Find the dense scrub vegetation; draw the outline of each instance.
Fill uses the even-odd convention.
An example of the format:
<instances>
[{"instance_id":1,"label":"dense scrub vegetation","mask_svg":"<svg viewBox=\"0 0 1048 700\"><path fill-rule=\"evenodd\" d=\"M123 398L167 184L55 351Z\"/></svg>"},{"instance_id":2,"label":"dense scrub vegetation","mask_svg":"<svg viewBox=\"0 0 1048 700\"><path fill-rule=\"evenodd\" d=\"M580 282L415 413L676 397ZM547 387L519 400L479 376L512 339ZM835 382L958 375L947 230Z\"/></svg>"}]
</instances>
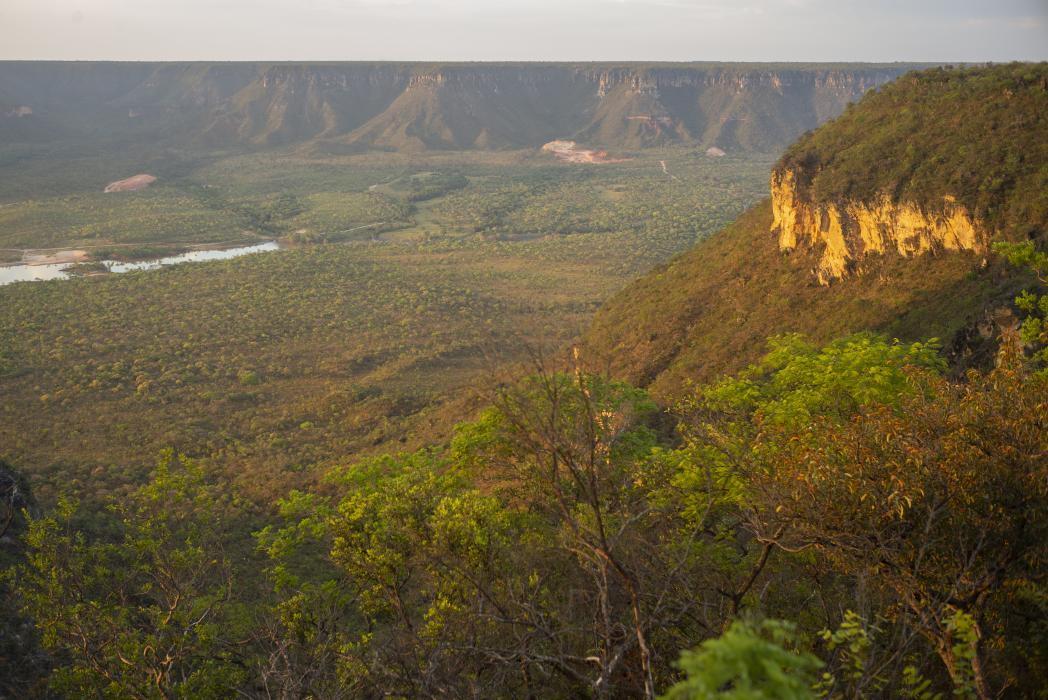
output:
<instances>
[{"instance_id":1,"label":"dense scrub vegetation","mask_svg":"<svg viewBox=\"0 0 1048 700\"><path fill-rule=\"evenodd\" d=\"M768 156L750 156L711 160L685 149L649 153L635 161L594 167L553 164L551 156L524 152L494 155L459 153L409 159L371 154L318 161L291 154L272 153L179 161L160 172L170 172L147 190L104 194L105 172L134 166L109 156L96 158L94 170L84 169L77 159L56 157L49 168L30 159L28 175L21 160L5 166L0 158L0 172L15 183L0 190L0 249L82 247L109 252L128 246L249 241L262 237L310 242L372 239L382 231L400 231L403 236L473 237L513 239L589 233L630 235L645 243L654 242L652 257L675 254L739 213L740 202L753 201L761 190ZM71 169L64 191L53 194L26 194L16 183L52 175L63 185L55 170L64 165ZM666 158L675 177L664 175L656 160Z\"/></svg>"},{"instance_id":2,"label":"dense scrub vegetation","mask_svg":"<svg viewBox=\"0 0 1048 700\"><path fill-rule=\"evenodd\" d=\"M427 172L400 179L391 184L392 189L406 193L407 200L414 202L429 200L459 189L468 187L470 183L468 177L460 172Z\"/></svg>"},{"instance_id":3,"label":"dense scrub vegetation","mask_svg":"<svg viewBox=\"0 0 1048 700\"><path fill-rule=\"evenodd\" d=\"M1048 223L1048 146L1048 64L1015 64L958 69L942 68L907 74L848 108L841 117L799 139L784 154L778 166L796 170L803 186L819 201L872 200L886 193L896 200L914 201L932 211L941 209L944 196L954 196L992 230L1018 237L1043 230Z\"/></svg>"},{"instance_id":4,"label":"dense scrub vegetation","mask_svg":"<svg viewBox=\"0 0 1048 700\"><path fill-rule=\"evenodd\" d=\"M393 158L357 157L333 165L260 155L211 162L183 182L183 191L234 217L252 211L260 233L289 232L301 241L340 240L343 229L394 220L394 224L350 231L347 245L311 245L219 263L181 266L154 272L0 287L0 445L0 453L33 475L42 501L53 504L59 485L92 494L130 489L140 481L157 451L170 446L204 460L244 486L248 495L264 508L289 485L309 483L335 461L400 444L416 446L440 436L470 411L471 391L499 361L515 362L531 347L563 344L585 324L593 310L627 280L716 229L759 191L765 160L707 160L686 152L663 153L680 180L669 179L651 158L607 168L574 167L504 155L494 162L450 153L417 170ZM519 226L519 237L463 228L439 214L450 202L496 200L506 191L516 192L536 229ZM412 182L448 184L456 162L471 173L470 184L442 196L409 203ZM695 211L672 227L652 224L651 212L688 190ZM600 227L550 236L540 221L551 211L579 220L599 219ZM131 206L140 196L167 197L160 185L154 190L107 195ZM142 232L155 245L170 245L159 230ZM105 254L143 249L106 246Z\"/></svg>"},{"instance_id":5,"label":"dense scrub vegetation","mask_svg":"<svg viewBox=\"0 0 1048 700\"><path fill-rule=\"evenodd\" d=\"M261 489L261 502L267 503L281 483L308 478L315 465L390 441L424 435L442 420L427 411L489 371L485 352L517 342L558 343L583 322L588 310L610 291L608 279L575 266L539 271L493 253L470 259L457 252L418 252L383 244L362 247L330 246L251 256L218 264L186 265L153 272L4 287L1 330L5 338L0 381L4 387L2 431L5 453L35 474L42 498L53 499L53 484L79 484L94 492L136 482L134 462L166 445L209 459L237 475L246 461L253 466L240 477ZM555 291L570 284L570 295Z\"/></svg>"},{"instance_id":6,"label":"dense scrub vegetation","mask_svg":"<svg viewBox=\"0 0 1048 700\"><path fill-rule=\"evenodd\" d=\"M678 424L673 436L645 391L586 372L577 359L567 373L536 366L533 376L494 392L491 407L441 447L377 457L332 470L321 490L292 492L280 502L280 518L254 536L263 564L231 555L216 526L240 507L205 469L191 461L165 453L150 483L115 498L109 511L80 511L72 501L28 524L26 560L15 569L15 601L36 622L51 663L50 688L63 694L121 697L375 697L666 696L673 698L738 697L1034 697L1045 688L1045 565L1048 554L1048 376L1031 371L1014 334L1006 337L995 369L949 381L935 344L900 344L875 335L848 336L821 348L792 335L774 340L762 361L740 375L699 387L673 412Z\"/></svg>"}]
</instances>

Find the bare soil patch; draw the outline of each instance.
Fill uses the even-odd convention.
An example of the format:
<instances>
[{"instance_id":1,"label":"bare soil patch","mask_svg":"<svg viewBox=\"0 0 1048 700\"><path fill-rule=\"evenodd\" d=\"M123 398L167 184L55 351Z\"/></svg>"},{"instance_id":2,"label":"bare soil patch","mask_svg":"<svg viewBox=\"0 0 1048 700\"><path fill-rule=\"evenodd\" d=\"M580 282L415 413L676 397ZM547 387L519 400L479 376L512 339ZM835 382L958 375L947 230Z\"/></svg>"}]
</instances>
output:
<instances>
[{"instance_id":1,"label":"bare soil patch","mask_svg":"<svg viewBox=\"0 0 1048 700\"><path fill-rule=\"evenodd\" d=\"M67 263L78 263L86 261L89 257L87 250L76 249L74 250L63 250L51 253L26 253L22 259L22 263L28 265L37 265Z\"/></svg>"},{"instance_id":2,"label":"bare soil patch","mask_svg":"<svg viewBox=\"0 0 1048 700\"><path fill-rule=\"evenodd\" d=\"M154 183L158 178L149 174L137 174L128 178L110 183L103 189L105 193L142 190Z\"/></svg>"},{"instance_id":3,"label":"bare soil patch","mask_svg":"<svg viewBox=\"0 0 1048 700\"><path fill-rule=\"evenodd\" d=\"M611 158L605 150L592 150L580 148L576 142L567 140L555 140L542 145L542 151L551 153L559 160L564 162L592 164L625 162L630 159Z\"/></svg>"}]
</instances>

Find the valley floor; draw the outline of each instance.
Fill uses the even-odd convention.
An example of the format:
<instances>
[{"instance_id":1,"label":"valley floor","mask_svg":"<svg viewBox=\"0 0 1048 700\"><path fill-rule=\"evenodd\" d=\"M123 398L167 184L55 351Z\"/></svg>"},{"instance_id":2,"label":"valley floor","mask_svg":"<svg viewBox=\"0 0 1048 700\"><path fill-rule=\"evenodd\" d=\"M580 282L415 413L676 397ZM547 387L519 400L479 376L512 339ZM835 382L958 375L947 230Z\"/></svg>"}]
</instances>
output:
<instances>
[{"instance_id":1,"label":"valley floor","mask_svg":"<svg viewBox=\"0 0 1048 700\"><path fill-rule=\"evenodd\" d=\"M770 155L711 159L699 151L671 150L630 154L619 163L572 165L538 152L438 153L416 158L395 154L316 159L290 153L217 156L172 155L166 168L120 158L31 159L0 168L0 247L83 250L92 258L160 256L195 244L279 239L291 248L232 260L153 271L0 287L0 393L0 456L32 474L44 503L71 483L89 494L129 488L138 482L155 455L168 446L200 458L231 481L237 492L262 505L331 467L371 452L413 448L449 434L452 425L470 414L485 381L536 350L564 346L584 327L600 304L627 282L723 226L763 194ZM101 193L105 183L147 169L158 174L156 185L136 192Z\"/></svg>"}]
</instances>

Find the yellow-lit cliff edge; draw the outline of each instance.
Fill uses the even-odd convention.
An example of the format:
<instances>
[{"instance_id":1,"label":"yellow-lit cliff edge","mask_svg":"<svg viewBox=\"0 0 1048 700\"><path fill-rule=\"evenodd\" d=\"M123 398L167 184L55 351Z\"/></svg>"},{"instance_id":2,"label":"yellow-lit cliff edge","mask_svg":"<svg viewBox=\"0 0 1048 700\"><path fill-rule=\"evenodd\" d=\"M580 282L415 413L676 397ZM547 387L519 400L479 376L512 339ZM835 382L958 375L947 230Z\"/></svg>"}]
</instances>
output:
<instances>
[{"instance_id":1,"label":"yellow-lit cliff edge","mask_svg":"<svg viewBox=\"0 0 1048 700\"><path fill-rule=\"evenodd\" d=\"M819 258L814 272L820 284L826 285L848 274L861 272L863 262L871 256L894 252L904 257L946 250L984 252L988 246L989 234L954 197L944 197L941 207L931 210L911 202L895 202L886 194L871 202L817 202L799 186L795 171L779 168L771 173L771 189L773 216L772 232L777 235L780 251L808 248Z\"/></svg>"}]
</instances>

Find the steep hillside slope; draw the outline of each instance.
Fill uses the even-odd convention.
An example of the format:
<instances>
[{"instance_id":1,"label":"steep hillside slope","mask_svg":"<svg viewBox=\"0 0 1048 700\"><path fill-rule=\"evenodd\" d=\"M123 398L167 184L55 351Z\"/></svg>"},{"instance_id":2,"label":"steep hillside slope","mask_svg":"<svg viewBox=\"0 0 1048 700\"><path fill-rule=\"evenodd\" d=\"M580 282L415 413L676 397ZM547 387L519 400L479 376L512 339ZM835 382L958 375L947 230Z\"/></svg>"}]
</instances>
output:
<instances>
[{"instance_id":1,"label":"steep hillside slope","mask_svg":"<svg viewBox=\"0 0 1048 700\"><path fill-rule=\"evenodd\" d=\"M403 67L390 64L359 64L351 68L329 65L281 65L256 67L257 75L216 108L203 123L206 142L220 145L224 143L248 143L266 145L290 143L351 131L383 111L407 86L411 73Z\"/></svg>"},{"instance_id":2,"label":"steep hillside slope","mask_svg":"<svg viewBox=\"0 0 1048 700\"><path fill-rule=\"evenodd\" d=\"M1046 238L1045 178L1048 174L1048 128L1048 64L956 70L935 70L912 75L873 95L789 149L772 174L772 197L708 240L621 291L598 314L584 342L590 355L607 363L618 374L650 386L663 397L679 396L687 380L701 380L739 368L760 355L768 335L797 331L822 342L842 333L870 329L905 339L940 337L961 366L978 354L1024 280L1010 273L988 251L993 239Z\"/></svg>"},{"instance_id":3,"label":"steep hillside slope","mask_svg":"<svg viewBox=\"0 0 1048 700\"><path fill-rule=\"evenodd\" d=\"M0 93L6 101L31 108L41 123L53 123L56 139L67 131L86 136L154 135L158 139L183 145L254 147L312 142L318 150L397 150L537 147L555 138L570 138L595 146L632 149L678 142L733 151L777 152L799 134L840 113L848 103L913 67L901 64L499 64L329 63L321 64L0 62Z\"/></svg>"}]
</instances>

